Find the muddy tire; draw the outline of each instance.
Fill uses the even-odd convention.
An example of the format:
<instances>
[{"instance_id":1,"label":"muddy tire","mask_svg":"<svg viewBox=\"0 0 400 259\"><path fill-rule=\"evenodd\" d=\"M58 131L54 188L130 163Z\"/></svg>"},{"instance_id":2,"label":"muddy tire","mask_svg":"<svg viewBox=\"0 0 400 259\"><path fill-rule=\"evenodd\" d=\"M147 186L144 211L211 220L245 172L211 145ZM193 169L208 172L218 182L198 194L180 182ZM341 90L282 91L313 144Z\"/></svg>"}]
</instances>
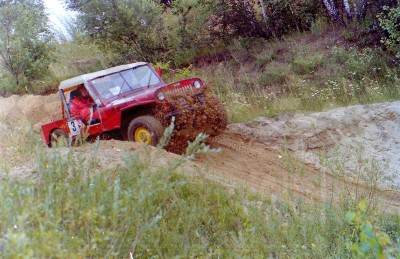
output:
<instances>
[{"instance_id":1,"label":"muddy tire","mask_svg":"<svg viewBox=\"0 0 400 259\"><path fill-rule=\"evenodd\" d=\"M68 145L68 135L66 131L61 129L56 129L51 133L50 138L50 146L53 147L64 145L64 146Z\"/></svg>"},{"instance_id":2,"label":"muddy tire","mask_svg":"<svg viewBox=\"0 0 400 259\"><path fill-rule=\"evenodd\" d=\"M133 119L129 124L127 132L128 140L131 141L148 144L154 146L156 146L163 135L164 129L160 121L153 117L148 115L144 116L140 116Z\"/></svg>"}]
</instances>

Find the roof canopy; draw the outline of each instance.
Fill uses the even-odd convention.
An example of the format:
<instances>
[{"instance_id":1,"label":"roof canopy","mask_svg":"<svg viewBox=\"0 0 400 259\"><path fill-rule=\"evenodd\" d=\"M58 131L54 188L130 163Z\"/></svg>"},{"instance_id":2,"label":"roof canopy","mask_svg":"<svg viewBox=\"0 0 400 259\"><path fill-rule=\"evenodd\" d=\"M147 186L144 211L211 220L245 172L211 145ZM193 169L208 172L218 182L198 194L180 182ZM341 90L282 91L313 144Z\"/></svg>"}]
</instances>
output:
<instances>
[{"instance_id":1,"label":"roof canopy","mask_svg":"<svg viewBox=\"0 0 400 259\"><path fill-rule=\"evenodd\" d=\"M68 90L68 89L78 85L83 84L88 81L96 78L104 76L110 74L129 69L147 64L148 63L142 62L136 62L138 63L133 63L114 67L99 71L92 73L82 75L66 80L62 81L59 86L59 89Z\"/></svg>"}]
</instances>

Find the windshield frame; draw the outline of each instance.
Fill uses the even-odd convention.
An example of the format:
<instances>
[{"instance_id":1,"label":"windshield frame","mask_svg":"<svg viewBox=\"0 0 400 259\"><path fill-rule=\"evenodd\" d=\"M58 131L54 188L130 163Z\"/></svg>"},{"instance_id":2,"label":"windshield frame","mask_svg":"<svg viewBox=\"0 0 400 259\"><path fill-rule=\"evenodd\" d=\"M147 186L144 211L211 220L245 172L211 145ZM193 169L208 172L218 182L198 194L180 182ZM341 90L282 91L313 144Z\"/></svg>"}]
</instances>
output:
<instances>
[{"instance_id":1,"label":"windshield frame","mask_svg":"<svg viewBox=\"0 0 400 259\"><path fill-rule=\"evenodd\" d=\"M88 80L89 84L98 97L102 100L103 103L107 103L119 98L129 96L133 94L144 90L151 87L158 86L165 83L152 67L146 64L136 67L122 70L102 76ZM126 72L133 71L144 68L145 66L147 69L143 74L148 75L138 79L137 74L133 74L130 76L135 76L137 86L134 86L133 82L128 82L127 76ZM122 79L120 87L115 81ZM118 75L118 78L111 79L114 75ZM108 79L107 83L104 79ZM100 84L104 84L101 88ZM105 92L109 92L106 96Z\"/></svg>"}]
</instances>

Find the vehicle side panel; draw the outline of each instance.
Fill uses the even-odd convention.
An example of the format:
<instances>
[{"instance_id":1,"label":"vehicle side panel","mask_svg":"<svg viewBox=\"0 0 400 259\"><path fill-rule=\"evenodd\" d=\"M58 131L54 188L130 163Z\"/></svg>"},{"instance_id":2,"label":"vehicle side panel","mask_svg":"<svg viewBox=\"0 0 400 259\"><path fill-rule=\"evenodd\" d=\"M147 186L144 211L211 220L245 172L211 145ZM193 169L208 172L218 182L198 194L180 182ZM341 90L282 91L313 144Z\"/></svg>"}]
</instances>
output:
<instances>
[{"instance_id":1,"label":"vehicle side panel","mask_svg":"<svg viewBox=\"0 0 400 259\"><path fill-rule=\"evenodd\" d=\"M109 131L120 128L121 122L121 110L119 107L115 106L113 107L105 107L101 109L101 119L104 132L105 131Z\"/></svg>"}]
</instances>

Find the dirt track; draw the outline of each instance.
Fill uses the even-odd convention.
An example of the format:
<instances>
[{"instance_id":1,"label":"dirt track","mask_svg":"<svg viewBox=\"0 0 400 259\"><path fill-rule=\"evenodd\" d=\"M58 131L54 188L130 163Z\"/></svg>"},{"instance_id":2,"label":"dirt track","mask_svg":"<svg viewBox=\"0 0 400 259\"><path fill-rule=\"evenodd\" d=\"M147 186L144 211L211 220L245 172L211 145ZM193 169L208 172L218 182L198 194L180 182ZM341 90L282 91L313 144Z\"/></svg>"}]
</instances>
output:
<instances>
[{"instance_id":1,"label":"dirt track","mask_svg":"<svg viewBox=\"0 0 400 259\"><path fill-rule=\"evenodd\" d=\"M338 109L324 113L289 115L273 118L261 118L252 123L230 125L223 135L210 140L210 146L223 148L221 153L212 155L204 155L182 166L182 171L188 173L192 172L199 173L206 178L218 181L228 186L239 186L276 197L289 196L293 198L299 196L309 200L324 201L328 199L338 200L340 193L353 194L366 191L365 186L347 182L335 176L316 160L322 154L334 156L335 146L343 147L343 151L353 152L350 146L345 144L367 140L361 143L367 148L371 146L373 151L365 152L367 156L375 155L378 162L381 155L383 161L394 161L394 165L390 164L390 170L396 172L398 165L398 142L392 141L398 139L397 129L400 119L400 110L397 114L398 102L365 107L361 106ZM22 124L31 124L40 138L40 124L56 118L60 110L57 95L45 96L14 96L7 98L0 98L0 128L2 128L0 151L3 157L17 155L12 147L3 144L16 145L16 142L7 141L11 132ZM134 143L113 140L109 141L101 141L98 156L101 165L105 167L121 163L125 152L142 152L143 147ZM381 192L385 208L400 209L400 194L394 191ZM156 152L159 165L163 166L178 159L177 155L151 148L152 153ZM31 160L12 164L11 173L26 174L33 170ZM90 144L75 149L78 154L91 155ZM350 172L355 164L348 161L344 168ZM392 145L387 145L388 140Z\"/></svg>"},{"instance_id":2,"label":"dirt track","mask_svg":"<svg viewBox=\"0 0 400 259\"><path fill-rule=\"evenodd\" d=\"M324 201L331 200L335 202L339 200L341 195L356 195L355 191L359 191L358 195L365 195L370 192L363 186L348 182L344 182L330 173L321 171L313 165L297 159L289 152L278 151L255 141L233 133L228 131L222 135L212 140L212 145L223 149L222 154L204 156L196 162L208 165L208 173L212 175L217 175L228 183L235 183L235 185L253 189L255 191L278 197L286 196L295 197L302 197L306 200ZM400 192L386 190L385 192L381 192L384 206L389 209L400 209Z\"/></svg>"}]
</instances>

